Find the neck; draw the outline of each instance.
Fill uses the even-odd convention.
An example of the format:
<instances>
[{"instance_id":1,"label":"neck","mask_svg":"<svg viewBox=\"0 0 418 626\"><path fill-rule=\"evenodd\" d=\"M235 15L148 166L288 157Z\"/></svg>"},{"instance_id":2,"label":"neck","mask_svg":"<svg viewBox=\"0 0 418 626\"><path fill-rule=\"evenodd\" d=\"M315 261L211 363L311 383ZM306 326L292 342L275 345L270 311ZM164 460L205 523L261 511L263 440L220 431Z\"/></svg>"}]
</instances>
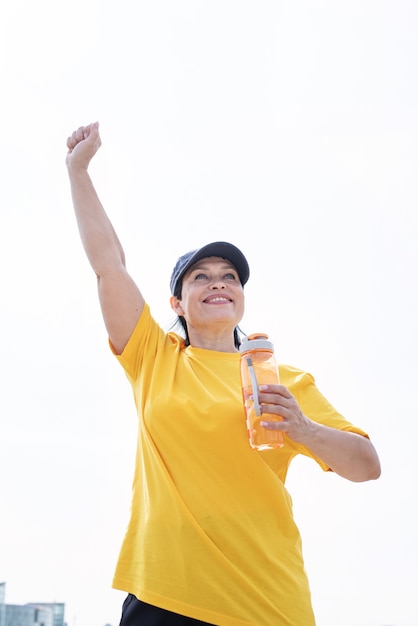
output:
<instances>
[{"instance_id":1,"label":"neck","mask_svg":"<svg viewBox=\"0 0 418 626\"><path fill-rule=\"evenodd\" d=\"M193 328L189 328L188 330L190 345L193 347L216 351L232 353L238 352L234 339L234 333L228 332L216 334L211 333L210 335Z\"/></svg>"}]
</instances>

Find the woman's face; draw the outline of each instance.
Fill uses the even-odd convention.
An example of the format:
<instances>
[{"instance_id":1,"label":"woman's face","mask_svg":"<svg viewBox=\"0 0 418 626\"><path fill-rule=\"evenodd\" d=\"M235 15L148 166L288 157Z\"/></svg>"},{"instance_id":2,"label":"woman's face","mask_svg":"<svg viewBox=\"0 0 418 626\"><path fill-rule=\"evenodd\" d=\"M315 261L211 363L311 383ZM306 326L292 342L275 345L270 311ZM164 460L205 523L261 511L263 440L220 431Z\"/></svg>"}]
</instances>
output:
<instances>
[{"instance_id":1,"label":"woman's face","mask_svg":"<svg viewBox=\"0 0 418 626\"><path fill-rule=\"evenodd\" d=\"M171 302L174 311L185 318L188 326L208 328L216 326L218 328L222 325L229 327L233 330L239 323L244 313L244 293L236 268L228 261L218 257L208 257L199 261L188 270L183 279L181 301L173 296Z\"/></svg>"}]
</instances>

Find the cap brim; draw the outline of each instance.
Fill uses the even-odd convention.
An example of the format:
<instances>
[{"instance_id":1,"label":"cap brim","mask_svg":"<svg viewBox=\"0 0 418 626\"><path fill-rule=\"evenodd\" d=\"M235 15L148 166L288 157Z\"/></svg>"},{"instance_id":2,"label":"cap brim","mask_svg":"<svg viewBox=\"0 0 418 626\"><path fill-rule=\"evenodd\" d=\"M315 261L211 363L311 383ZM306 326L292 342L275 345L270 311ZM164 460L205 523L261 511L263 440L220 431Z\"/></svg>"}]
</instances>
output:
<instances>
[{"instance_id":1,"label":"cap brim","mask_svg":"<svg viewBox=\"0 0 418 626\"><path fill-rule=\"evenodd\" d=\"M198 261L204 258L211 257L220 257L228 260L236 268L241 284L245 285L248 280L250 272L248 263L242 252L235 246L227 242L214 242L204 246L195 252L189 259L176 279L175 287L189 269Z\"/></svg>"}]
</instances>

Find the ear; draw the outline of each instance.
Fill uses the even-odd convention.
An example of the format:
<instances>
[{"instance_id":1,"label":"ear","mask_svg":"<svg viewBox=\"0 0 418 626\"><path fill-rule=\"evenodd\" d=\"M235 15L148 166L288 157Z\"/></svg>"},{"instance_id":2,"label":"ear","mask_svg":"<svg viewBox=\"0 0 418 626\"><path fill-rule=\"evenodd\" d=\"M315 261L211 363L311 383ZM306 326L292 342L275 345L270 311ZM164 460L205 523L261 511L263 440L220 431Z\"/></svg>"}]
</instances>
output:
<instances>
[{"instance_id":1,"label":"ear","mask_svg":"<svg viewBox=\"0 0 418 626\"><path fill-rule=\"evenodd\" d=\"M185 314L181 305L181 301L176 297L171 295L170 300L170 304L174 312L179 316L183 316Z\"/></svg>"}]
</instances>

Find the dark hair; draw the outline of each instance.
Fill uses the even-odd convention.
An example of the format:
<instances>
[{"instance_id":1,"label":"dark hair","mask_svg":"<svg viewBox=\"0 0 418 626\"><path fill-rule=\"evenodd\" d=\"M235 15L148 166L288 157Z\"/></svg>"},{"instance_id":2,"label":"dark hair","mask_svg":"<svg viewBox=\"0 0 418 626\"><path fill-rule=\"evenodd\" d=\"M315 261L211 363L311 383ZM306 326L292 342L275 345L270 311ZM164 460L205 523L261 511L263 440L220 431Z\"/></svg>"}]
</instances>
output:
<instances>
[{"instance_id":1,"label":"dark hair","mask_svg":"<svg viewBox=\"0 0 418 626\"><path fill-rule=\"evenodd\" d=\"M182 316L177 316L171 327L173 329L179 326L181 329L185 337L185 345L188 346L190 345L190 341L187 326L186 319ZM238 350L241 343L241 337L245 336L245 334L237 325L234 330L234 345ZM173 295L179 300L181 300L182 288L182 282L176 286Z\"/></svg>"}]
</instances>

